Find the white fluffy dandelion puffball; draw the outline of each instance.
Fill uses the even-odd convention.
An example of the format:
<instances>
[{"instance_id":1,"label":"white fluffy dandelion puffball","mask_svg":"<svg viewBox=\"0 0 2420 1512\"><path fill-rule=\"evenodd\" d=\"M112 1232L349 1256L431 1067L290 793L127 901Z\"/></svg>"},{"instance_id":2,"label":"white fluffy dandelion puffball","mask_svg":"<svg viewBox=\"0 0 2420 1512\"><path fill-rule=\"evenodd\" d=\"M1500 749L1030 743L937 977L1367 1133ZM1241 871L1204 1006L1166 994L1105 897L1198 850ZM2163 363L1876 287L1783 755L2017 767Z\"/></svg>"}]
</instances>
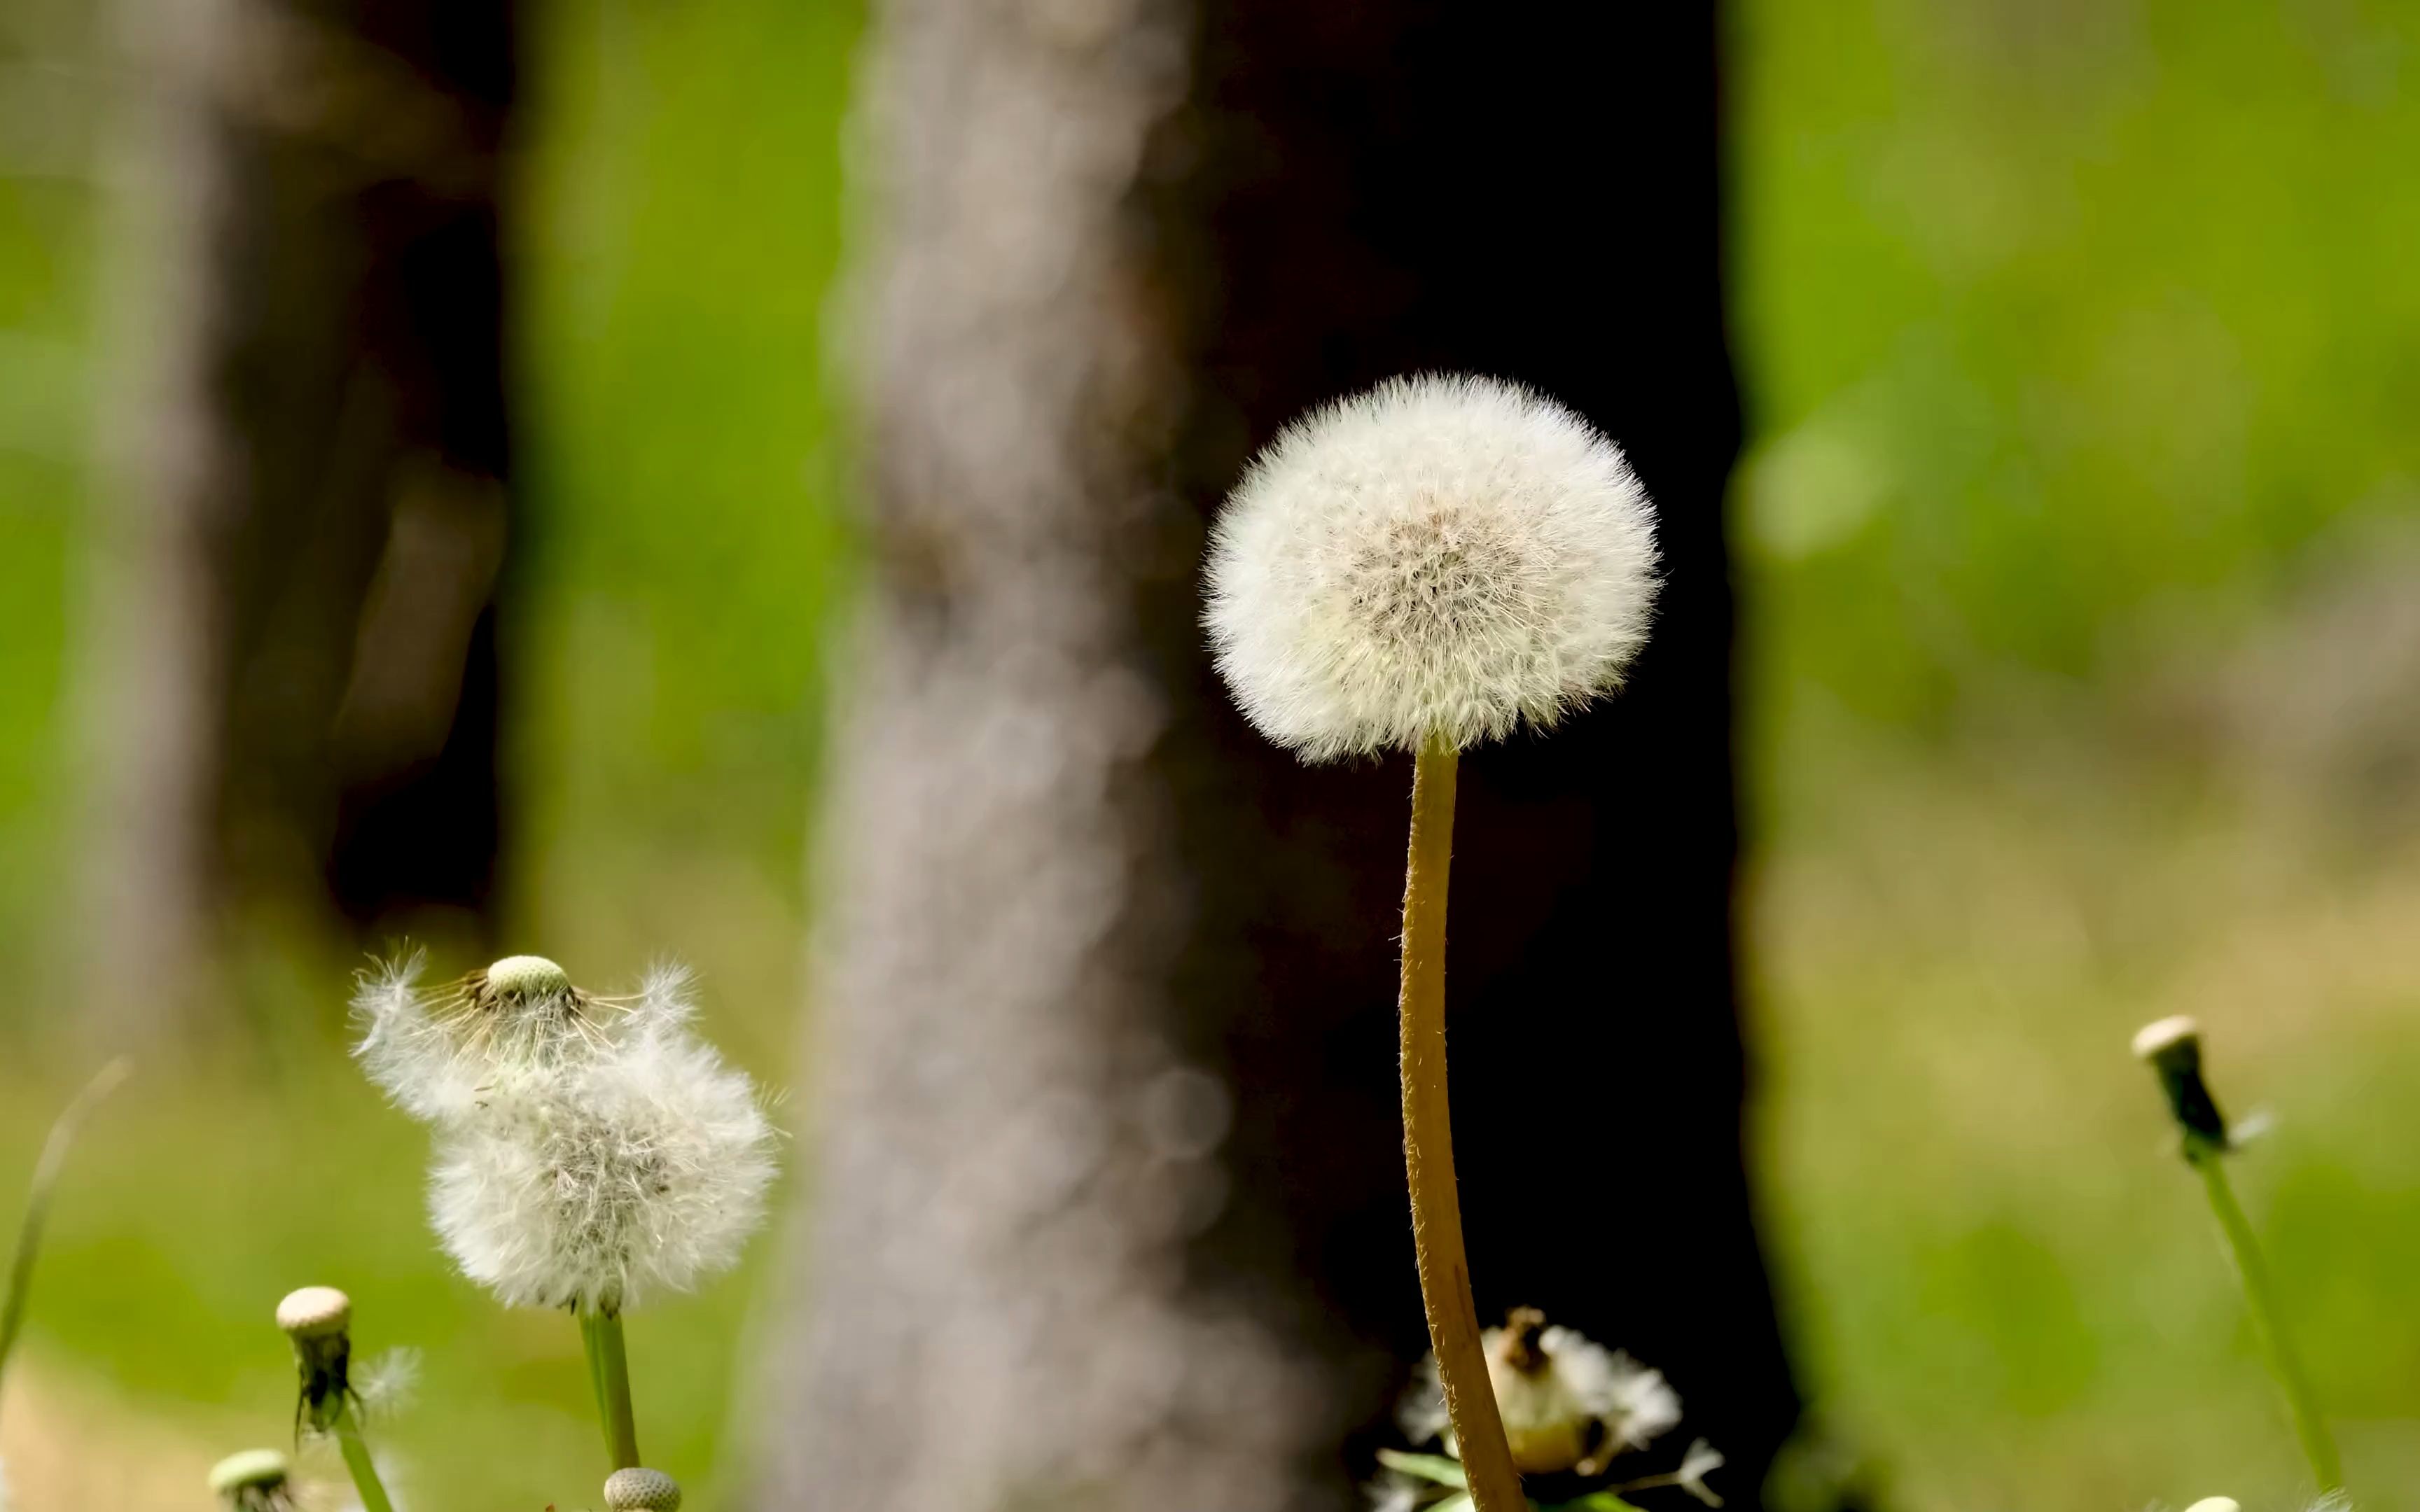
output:
<instances>
[{"instance_id":1,"label":"white fluffy dandelion puffball","mask_svg":"<svg viewBox=\"0 0 2420 1512\"><path fill-rule=\"evenodd\" d=\"M1211 544L1204 620L1220 671L1244 713L1263 733L1315 761L1418 746L1434 737L1458 748L1507 734L1524 719L1542 728L1615 687L1645 639L1658 583L1652 502L1618 447L1568 408L1520 387L1481 377L1423 376L1391 380L1295 420L1255 460L1220 512Z\"/></svg>"},{"instance_id":2,"label":"white fluffy dandelion puffball","mask_svg":"<svg viewBox=\"0 0 2420 1512\"><path fill-rule=\"evenodd\" d=\"M659 969L629 998L598 997L574 987L559 966L536 957L513 957L430 995L419 992L417 957L368 975L356 997L364 1067L399 1106L433 1126L430 1216L442 1243L463 1272L508 1304L612 1312L691 1288L731 1266L763 1220L778 1142L752 1082L690 1029L695 1012L686 972Z\"/></svg>"}]
</instances>

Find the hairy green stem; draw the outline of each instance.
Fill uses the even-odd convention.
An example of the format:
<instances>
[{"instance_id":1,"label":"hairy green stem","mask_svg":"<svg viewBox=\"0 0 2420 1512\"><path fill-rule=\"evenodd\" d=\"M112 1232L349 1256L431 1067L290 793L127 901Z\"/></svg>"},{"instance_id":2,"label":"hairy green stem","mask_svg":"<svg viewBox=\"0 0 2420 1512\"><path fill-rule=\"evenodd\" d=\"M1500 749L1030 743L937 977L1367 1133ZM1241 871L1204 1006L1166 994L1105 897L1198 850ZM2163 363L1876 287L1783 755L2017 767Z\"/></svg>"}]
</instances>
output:
<instances>
[{"instance_id":1,"label":"hairy green stem","mask_svg":"<svg viewBox=\"0 0 2420 1512\"><path fill-rule=\"evenodd\" d=\"M364 1512L393 1512L393 1504L380 1481L361 1432L356 1415L350 1403L339 1401L333 1426L344 1459L362 1502Z\"/></svg>"},{"instance_id":2,"label":"hairy green stem","mask_svg":"<svg viewBox=\"0 0 2420 1512\"><path fill-rule=\"evenodd\" d=\"M638 1450L623 1326L617 1311L581 1312L582 1333L611 1466L614 1470L638 1467L642 1463Z\"/></svg>"},{"instance_id":3,"label":"hairy green stem","mask_svg":"<svg viewBox=\"0 0 2420 1512\"><path fill-rule=\"evenodd\" d=\"M1406 872L1400 999L1402 1094L1407 1175L1418 1267L1423 1303L1450 1420L1477 1512L1527 1512L1491 1383L1467 1268L1454 1168L1447 1082L1444 976L1447 905L1458 760L1454 748L1432 739L1417 754Z\"/></svg>"},{"instance_id":4,"label":"hairy green stem","mask_svg":"<svg viewBox=\"0 0 2420 1512\"><path fill-rule=\"evenodd\" d=\"M2344 1482L2338 1452L2319 1408L2318 1399L2287 1328L2282 1309L2251 1226L2226 1176L2222 1150L2188 1145L2189 1160L2202 1177L2211 1204L2241 1279L2261 1349L2285 1398L2299 1441L2321 1492L2338 1489Z\"/></svg>"}]
</instances>

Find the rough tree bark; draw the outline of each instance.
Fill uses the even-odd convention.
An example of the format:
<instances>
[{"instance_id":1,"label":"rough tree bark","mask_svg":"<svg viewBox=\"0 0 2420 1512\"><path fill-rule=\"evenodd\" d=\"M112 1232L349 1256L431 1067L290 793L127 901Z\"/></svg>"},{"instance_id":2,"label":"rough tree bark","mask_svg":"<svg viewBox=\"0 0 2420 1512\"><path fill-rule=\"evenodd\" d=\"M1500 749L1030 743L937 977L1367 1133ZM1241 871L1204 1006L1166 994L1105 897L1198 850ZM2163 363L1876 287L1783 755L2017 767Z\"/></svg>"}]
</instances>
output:
<instances>
[{"instance_id":1,"label":"rough tree bark","mask_svg":"<svg viewBox=\"0 0 2420 1512\"><path fill-rule=\"evenodd\" d=\"M504 379L498 162L513 93L513 7L429 0L193 0L125 7L127 125L118 172L127 256L116 288L123 388L105 438L116 507L104 517L96 602L96 837L87 848L100 895L99 999L124 1013L157 1013L197 980L227 918L261 907L370 921L398 907L479 908L490 886L496 845L494 585L503 554L509 451Z\"/></svg>"},{"instance_id":2,"label":"rough tree bark","mask_svg":"<svg viewBox=\"0 0 2420 1512\"><path fill-rule=\"evenodd\" d=\"M1458 1138L1481 1313L1528 1303L1668 1370L1745 1504L1797 1413L1742 1174L1744 1066L1731 973L1730 616L1719 505L1739 427L1720 316L1713 17L1705 10L1102 0L1030 6L899 0L880 11L867 86L883 211L867 274L874 566L825 818L817 979L820 1158L760 1506L860 1509L1098 1505L1227 1512L1344 1504L1423 1339L1403 1187L1390 1014L1409 763L1306 770L1256 737L1229 708L1200 647L1196 566L1205 518L1251 450L1300 407L1400 370L1466 367L1528 380L1584 409L1624 442L1661 506L1670 586L1655 639L1623 696L1557 733L1476 753L1466 764L1449 960Z\"/></svg>"}]
</instances>

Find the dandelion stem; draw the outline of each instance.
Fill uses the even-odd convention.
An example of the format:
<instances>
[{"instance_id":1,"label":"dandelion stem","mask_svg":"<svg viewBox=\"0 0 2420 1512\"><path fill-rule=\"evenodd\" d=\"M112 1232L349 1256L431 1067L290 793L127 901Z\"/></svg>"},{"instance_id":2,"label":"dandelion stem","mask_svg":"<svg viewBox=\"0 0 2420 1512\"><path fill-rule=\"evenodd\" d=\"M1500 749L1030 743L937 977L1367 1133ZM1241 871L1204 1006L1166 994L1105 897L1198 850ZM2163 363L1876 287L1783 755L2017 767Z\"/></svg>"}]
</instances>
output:
<instances>
[{"instance_id":1,"label":"dandelion stem","mask_svg":"<svg viewBox=\"0 0 2420 1512\"><path fill-rule=\"evenodd\" d=\"M70 1149L85 1117L128 1075L132 1062L121 1057L103 1066L58 1116L49 1133L33 1174L8 1279L5 1301L0 1301L0 1376L5 1376L6 1365L23 1324L31 1280L51 1200Z\"/></svg>"},{"instance_id":2,"label":"dandelion stem","mask_svg":"<svg viewBox=\"0 0 2420 1512\"><path fill-rule=\"evenodd\" d=\"M344 1459L361 1500L364 1512L393 1512L393 1504L379 1476L363 1437L355 1412L349 1403L340 1401L333 1426Z\"/></svg>"},{"instance_id":3,"label":"dandelion stem","mask_svg":"<svg viewBox=\"0 0 2420 1512\"><path fill-rule=\"evenodd\" d=\"M2301 1445L2321 1492L2337 1489L2344 1484L2338 1452L2319 1411L2318 1399L2285 1323L2284 1315L2251 1226L2234 1194L2224 1166L2224 1151L2188 1143L2188 1158L2202 1177L2211 1207L2241 1278L2260 1346L2284 1396Z\"/></svg>"},{"instance_id":4,"label":"dandelion stem","mask_svg":"<svg viewBox=\"0 0 2420 1512\"><path fill-rule=\"evenodd\" d=\"M1524 1512L1526 1506L1490 1381L1465 1252L1451 1142L1445 1047L1444 970L1448 889L1459 753L1441 740L1431 739L1419 749L1416 762L1404 902L1400 1007L1402 1090L1408 1186L1422 1300L1451 1426L1477 1512Z\"/></svg>"},{"instance_id":5,"label":"dandelion stem","mask_svg":"<svg viewBox=\"0 0 2420 1512\"><path fill-rule=\"evenodd\" d=\"M619 1470L640 1466L623 1327L618 1312L600 1310L581 1312L582 1333L612 1470Z\"/></svg>"}]
</instances>

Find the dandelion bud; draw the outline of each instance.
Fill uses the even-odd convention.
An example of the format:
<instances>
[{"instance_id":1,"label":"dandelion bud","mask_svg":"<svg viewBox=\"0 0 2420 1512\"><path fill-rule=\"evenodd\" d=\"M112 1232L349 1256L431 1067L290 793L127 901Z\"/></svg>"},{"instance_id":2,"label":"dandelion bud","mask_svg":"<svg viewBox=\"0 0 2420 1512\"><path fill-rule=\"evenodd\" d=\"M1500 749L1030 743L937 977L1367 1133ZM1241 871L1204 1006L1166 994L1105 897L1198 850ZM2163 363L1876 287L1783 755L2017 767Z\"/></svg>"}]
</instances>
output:
<instances>
[{"instance_id":1,"label":"dandelion bud","mask_svg":"<svg viewBox=\"0 0 2420 1512\"><path fill-rule=\"evenodd\" d=\"M1246 717L1267 736L1316 761L1442 741L1457 748L1508 733L1523 719L1542 728L1615 687L1644 640L1657 585L1652 504L1619 448L1565 407L1513 385L1482 378L1425 376L1392 380L1297 419L1259 455L1220 513L1211 546L1205 622L1220 671Z\"/></svg>"},{"instance_id":2,"label":"dandelion bud","mask_svg":"<svg viewBox=\"0 0 2420 1512\"><path fill-rule=\"evenodd\" d=\"M603 1493L605 1504L610 1512L676 1512L682 1502L682 1491L671 1475L656 1470L633 1467L617 1471L605 1481Z\"/></svg>"},{"instance_id":3,"label":"dandelion bud","mask_svg":"<svg viewBox=\"0 0 2420 1512\"><path fill-rule=\"evenodd\" d=\"M349 1331L351 1304L346 1293L331 1287L314 1286L294 1290L280 1302L276 1313L278 1324L294 1343L300 1381L297 1418L318 1431L328 1431L350 1393L349 1379L350 1350Z\"/></svg>"},{"instance_id":4,"label":"dandelion bud","mask_svg":"<svg viewBox=\"0 0 2420 1512\"><path fill-rule=\"evenodd\" d=\"M290 1487L288 1458L278 1450L262 1448L239 1452L221 1459L209 1473L209 1487L229 1512L291 1512L296 1504Z\"/></svg>"},{"instance_id":5,"label":"dandelion bud","mask_svg":"<svg viewBox=\"0 0 2420 1512\"><path fill-rule=\"evenodd\" d=\"M2132 1044L2135 1055L2151 1065L2167 1097L2173 1116L2183 1134L2189 1157L2226 1151L2231 1146L2226 1125L2204 1080L2198 1024L2191 1016L2177 1015L2149 1024L2136 1034Z\"/></svg>"},{"instance_id":6,"label":"dandelion bud","mask_svg":"<svg viewBox=\"0 0 2420 1512\"><path fill-rule=\"evenodd\" d=\"M298 1288L282 1299L275 1313L280 1329L299 1341L344 1335L349 1327L351 1304L348 1294L333 1287L316 1286Z\"/></svg>"}]
</instances>

